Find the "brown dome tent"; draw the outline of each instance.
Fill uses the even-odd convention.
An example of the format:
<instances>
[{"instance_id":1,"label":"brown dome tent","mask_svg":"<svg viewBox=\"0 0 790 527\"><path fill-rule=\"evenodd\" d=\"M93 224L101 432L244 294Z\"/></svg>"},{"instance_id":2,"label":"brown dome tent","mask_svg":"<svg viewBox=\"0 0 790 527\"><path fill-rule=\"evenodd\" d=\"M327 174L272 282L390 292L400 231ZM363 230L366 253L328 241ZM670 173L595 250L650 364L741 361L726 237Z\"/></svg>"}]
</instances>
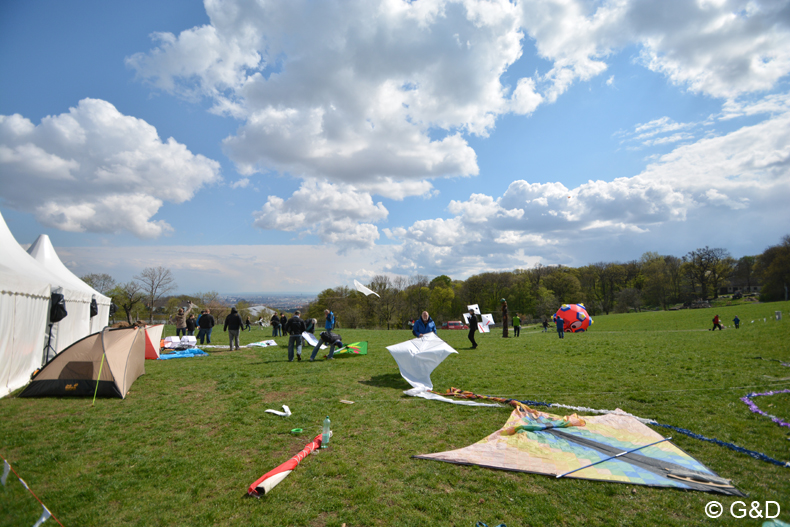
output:
<instances>
[{"instance_id":1,"label":"brown dome tent","mask_svg":"<svg viewBox=\"0 0 790 527\"><path fill-rule=\"evenodd\" d=\"M141 328L133 327L113 329L107 327L102 331L88 336L74 343L62 351L44 366L34 377L19 397L60 396L93 396L98 381L98 395L125 398L133 382L141 375L145 373L145 331Z\"/></svg>"}]
</instances>

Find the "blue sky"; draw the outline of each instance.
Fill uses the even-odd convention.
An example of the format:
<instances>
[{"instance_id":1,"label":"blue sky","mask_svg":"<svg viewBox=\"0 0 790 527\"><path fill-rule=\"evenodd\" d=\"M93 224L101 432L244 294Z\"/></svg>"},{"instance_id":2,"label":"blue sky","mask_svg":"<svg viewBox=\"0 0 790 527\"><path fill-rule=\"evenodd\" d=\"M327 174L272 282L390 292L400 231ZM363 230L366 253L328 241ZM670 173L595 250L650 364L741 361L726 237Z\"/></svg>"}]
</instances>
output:
<instances>
[{"instance_id":1,"label":"blue sky","mask_svg":"<svg viewBox=\"0 0 790 527\"><path fill-rule=\"evenodd\" d=\"M181 292L313 292L382 274L466 277L479 272L529 267L537 263L571 265L637 259L647 250L680 256L700 246L725 247L736 257L759 253L788 233L790 186L790 9L788 1L593 0L266 2L213 0L203 5L193 2L6 2L0 11L0 213L23 246L45 232L75 273L106 272L123 282L147 266L165 265L174 272Z\"/></svg>"}]
</instances>

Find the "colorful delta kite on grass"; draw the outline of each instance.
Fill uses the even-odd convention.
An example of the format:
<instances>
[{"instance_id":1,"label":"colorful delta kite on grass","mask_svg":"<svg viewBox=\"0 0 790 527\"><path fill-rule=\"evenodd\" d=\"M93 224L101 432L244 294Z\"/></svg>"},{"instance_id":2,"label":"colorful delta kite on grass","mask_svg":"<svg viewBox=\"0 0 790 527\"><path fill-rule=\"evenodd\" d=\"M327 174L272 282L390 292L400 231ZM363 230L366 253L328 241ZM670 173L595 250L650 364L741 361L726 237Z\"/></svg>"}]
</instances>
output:
<instances>
[{"instance_id":1,"label":"colorful delta kite on grass","mask_svg":"<svg viewBox=\"0 0 790 527\"><path fill-rule=\"evenodd\" d=\"M416 458L497 469L562 477L694 490L737 496L745 496L727 480L720 477L683 451L632 416L614 413L605 415L581 418L575 414L562 417L538 411L519 404L501 429L472 445L451 451L414 456Z\"/></svg>"},{"instance_id":2,"label":"colorful delta kite on grass","mask_svg":"<svg viewBox=\"0 0 790 527\"><path fill-rule=\"evenodd\" d=\"M555 315L565 321L565 330L573 333L586 331L593 322L586 309L583 304L563 304Z\"/></svg>"},{"instance_id":3,"label":"colorful delta kite on grass","mask_svg":"<svg viewBox=\"0 0 790 527\"><path fill-rule=\"evenodd\" d=\"M339 350L335 351L334 357L344 357L358 355L367 355L367 349L368 345L367 340L363 342L357 342L349 344L345 347Z\"/></svg>"}]
</instances>

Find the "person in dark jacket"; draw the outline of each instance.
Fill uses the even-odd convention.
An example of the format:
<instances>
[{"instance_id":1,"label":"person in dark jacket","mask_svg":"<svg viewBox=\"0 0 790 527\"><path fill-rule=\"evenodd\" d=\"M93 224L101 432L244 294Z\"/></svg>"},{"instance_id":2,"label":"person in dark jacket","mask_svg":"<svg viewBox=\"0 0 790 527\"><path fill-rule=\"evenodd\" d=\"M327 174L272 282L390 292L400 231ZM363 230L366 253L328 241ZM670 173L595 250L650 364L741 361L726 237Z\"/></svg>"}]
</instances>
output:
<instances>
[{"instance_id":1,"label":"person in dark jacket","mask_svg":"<svg viewBox=\"0 0 790 527\"><path fill-rule=\"evenodd\" d=\"M196 322L194 315L190 313L186 320L187 334L189 336L194 336L194 333L197 325Z\"/></svg>"},{"instance_id":2,"label":"person in dark jacket","mask_svg":"<svg viewBox=\"0 0 790 527\"><path fill-rule=\"evenodd\" d=\"M560 339L564 339L564 320L560 317L556 315L554 316L557 332L558 332L558 336Z\"/></svg>"},{"instance_id":3,"label":"person in dark jacket","mask_svg":"<svg viewBox=\"0 0 790 527\"><path fill-rule=\"evenodd\" d=\"M282 336L286 335L285 334L285 330L284 327L288 319L286 315L285 314L281 312L280 315L280 326L281 324L280 331Z\"/></svg>"},{"instance_id":4,"label":"person in dark jacket","mask_svg":"<svg viewBox=\"0 0 790 527\"><path fill-rule=\"evenodd\" d=\"M305 320L305 331L310 332L308 333L314 334L316 323L317 325L317 320L314 318L309 319Z\"/></svg>"},{"instance_id":5,"label":"person in dark jacket","mask_svg":"<svg viewBox=\"0 0 790 527\"><path fill-rule=\"evenodd\" d=\"M330 331L323 331L320 335L317 343L311 355L310 362L314 361L317 354L323 342L330 345L330 351L326 359L329 360L333 360L333 356L336 346L338 349L343 348L342 337L339 335Z\"/></svg>"},{"instance_id":6,"label":"person in dark jacket","mask_svg":"<svg viewBox=\"0 0 790 527\"><path fill-rule=\"evenodd\" d=\"M474 335L478 328L477 325L477 319L474 310L470 308L469 313L469 323L468 321L469 329L468 338L472 344L472 349L477 349L477 344Z\"/></svg>"},{"instance_id":7,"label":"person in dark jacket","mask_svg":"<svg viewBox=\"0 0 790 527\"><path fill-rule=\"evenodd\" d=\"M248 315L246 318L245 325L245 329L249 331L251 331L251 323L250 318Z\"/></svg>"},{"instance_id":8,"label":"person in dark jacket","mask_svg":"<svg viewBox=\"0 0 790 527\"><path fill-rule=\"evenodd\" d=\"M272 336L274 337L278 336L278 335L280 331L280 320L277 314L275 313L274 313L271 319L270 323L272 327L273 333L272 331Z\"/></svg>"},{"instance_id":9,"label":"person in dark jacket","mask_svg":"<svg viewBox=\"0 0 790 527\"><path fill-rule=\"evenodd\" d=\"M287 321L283 327L284 331L289 335L288 350L288 361L292 363L294 356L294 347L296 346L297 361L301 361L302 343L302 334L305 330L305 326L304 322L300 317L300 311L297 310L291 318Z\"/></svg>"},{"instance_id":10,"label":"person in dark jacket","mask_svg":"<svg viewBox=\"0 0 790 527\"><path fill-rule=\"evenodd\" d=\"M226 317L223 330L228 332L230 345L229 346L230 351L233 351L235 341L235 349L240 350L239 341L239 336L244 324L240 315L235 307L233 307L229 315Z\"/></svg>"},{"instance_id":11,"label":"person in dark jacket","mask_svg":"<svg viewBox=\"0 0 790 527\"><path fill-rule=\"evenodd\" d=\"M414 324L412 329L412 333L419 338L431 332L436 333L436 326L434 322L430 317L428 312L424 311L421 316Z\"/></svg>"},{"instance_id":12,"label":"person in dark jacket","mask_svg":"<svg viewBox=\"0 0 790 527\"><path fill-rule=\"evenodd\" d=\"M207 344L212 344L210 339L213 328L215 324L215 319L210 313L210 309L205 309L198 320L199 331L198 332L198 339L201 345L203 344L205 339Z\"/></svg>"}]
</instances>

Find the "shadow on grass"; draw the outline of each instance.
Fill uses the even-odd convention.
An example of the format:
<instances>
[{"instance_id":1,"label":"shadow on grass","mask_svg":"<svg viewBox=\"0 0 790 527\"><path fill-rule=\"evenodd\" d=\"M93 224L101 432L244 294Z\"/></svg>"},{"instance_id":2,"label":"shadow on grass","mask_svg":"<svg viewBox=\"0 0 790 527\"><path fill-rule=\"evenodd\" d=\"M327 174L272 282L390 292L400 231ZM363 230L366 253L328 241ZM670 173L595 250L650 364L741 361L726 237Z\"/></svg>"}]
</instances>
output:
<instances>
[{"instance_id":1,"label":"shadow on grass","mask_svg":"<svg viewBox=\"0 0 790 527\"><path fill-rule=\"evenodd\" d=\"M377 375L371 377L370 380L363 380L358 382L365 385L383 388L390 388L400 390L408 389L412 387L404 380L400 374L392 373Z\"/></svg>"}]
</instances>

